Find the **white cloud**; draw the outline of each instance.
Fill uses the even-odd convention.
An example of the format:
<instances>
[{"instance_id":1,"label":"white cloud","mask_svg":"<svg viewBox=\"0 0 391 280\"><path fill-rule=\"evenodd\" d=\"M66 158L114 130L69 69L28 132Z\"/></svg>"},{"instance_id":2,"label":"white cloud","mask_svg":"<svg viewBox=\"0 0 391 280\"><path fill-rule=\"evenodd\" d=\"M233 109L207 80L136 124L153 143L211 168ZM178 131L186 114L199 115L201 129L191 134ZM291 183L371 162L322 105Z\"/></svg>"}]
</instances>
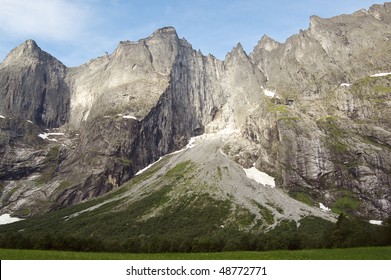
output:
<instances>
[{"instance_id":1,"label":"white cloud","mask_svg":"<svg viewBox=\"0 0 391 280\"><path fill-rule=\"evenodd\" d=\"M27 38L34 38L59 41L65 42L74 40L82 35L92 15L88 6L80 1L54 0L49 1L43 0L0 0L0 32L6 36L16 38L20 37Z\"/></svg>"}]
</instances>

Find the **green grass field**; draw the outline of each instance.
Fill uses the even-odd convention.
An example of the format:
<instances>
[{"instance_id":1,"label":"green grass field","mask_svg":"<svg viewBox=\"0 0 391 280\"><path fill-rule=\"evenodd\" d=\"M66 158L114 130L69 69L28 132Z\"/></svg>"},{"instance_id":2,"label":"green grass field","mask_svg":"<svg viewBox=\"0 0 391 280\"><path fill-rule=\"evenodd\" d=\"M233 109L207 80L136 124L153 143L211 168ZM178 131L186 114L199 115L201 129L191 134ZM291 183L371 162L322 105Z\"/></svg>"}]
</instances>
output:
<instances>
[{"instance_id":1,"label":"green grass field","mask_svg":"<svg viewBox=\"0 0 391 280\"><path fill-rule=\"evenodd\" d=\"M391 247L361 247L359 248L335 249L325 249L305 250L291 251L283 250L279 251L257 252L233 252L211 253L175 253L153 254L138 254L116 253L93 253L73 252L51 251L29 250L0 249L0 259L3 260L391 260Z\"/></svg>"}]
</instances>

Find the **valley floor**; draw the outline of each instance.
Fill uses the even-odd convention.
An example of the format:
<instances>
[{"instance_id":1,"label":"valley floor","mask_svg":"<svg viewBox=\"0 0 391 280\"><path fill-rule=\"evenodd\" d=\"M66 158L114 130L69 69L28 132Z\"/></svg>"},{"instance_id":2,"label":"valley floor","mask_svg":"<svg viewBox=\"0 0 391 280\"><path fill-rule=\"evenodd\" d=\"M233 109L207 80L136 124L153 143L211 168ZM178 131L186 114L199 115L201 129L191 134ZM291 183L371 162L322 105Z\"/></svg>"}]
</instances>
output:
<instances>
[{"instance_id":1,"label":"valley floor","mask_svg":"<svg viewBox=\"0 0 391 280\"><path fill-rule=\"evenodd\" d=\"M152 254L106 253L69 252L59 251L26 250L4 249L0 249L0 259L3 260L391 260L391 246L386 247L370 247L327 249L302 250L292 251L285 250L258 252L241 251L235 252L207 253L171 253Z\"/></svg>"}]
</instances>

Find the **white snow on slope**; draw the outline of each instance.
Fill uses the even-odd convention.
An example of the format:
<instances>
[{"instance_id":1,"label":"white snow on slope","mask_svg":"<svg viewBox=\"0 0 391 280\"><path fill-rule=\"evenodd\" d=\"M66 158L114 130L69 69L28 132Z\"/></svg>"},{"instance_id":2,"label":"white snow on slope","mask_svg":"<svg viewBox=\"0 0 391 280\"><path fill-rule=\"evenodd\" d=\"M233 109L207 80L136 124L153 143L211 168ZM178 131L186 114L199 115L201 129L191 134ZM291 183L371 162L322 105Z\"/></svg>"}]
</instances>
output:
<instances>
[{"instance_id":1,"label":"white snow on slope","mask_svg":"<svg viewBox=\"0 0 391 280\"><path fill-rule=\"evenodd\" d=\"M330 212L332 210L324 205L325 204L320 203L319 202L319 207L322 211L326 212Z\"/></svg>"},{"instance_id":2,"label":"white snow on slope","mask_svg":"<svg viewBox=\"0 0 391 280\"><path fill-rule=\"evenodd\" d=\"M159 162L163 157L160 157L158 160L150 164L144 168L138 171L135 175L136 176L140 175L141 174L150 168L155 164Z\"/></svg>"},{"instance_id":3,"label":"white snow on slope","mask_svg":"<svg viewBox=\"0 0 391 280\"><path fill-rule=\"evenodd\" d=\"M49 136L61 136L65 134L63 133L42 133L37 136L41 138L43 138L41 139L52 141L57 142L57 140L53 138L49 138Z\"/></svg>"},{"instance_id":4,"label":"white snow on slope","mask_svg":"<svg viewBox=\"0 0 391 280\"><path fill-rule=\"evenodd\" d=\"M0 225L8 224L23 220L23 219L18 218L14 217L12 217L8 214L4 214L0 216Z\"/></svg>"},{"instance_id":5,"label":"white snow on slope","mask_svg":"<svg viewBox=\"0 0 391 280\"><path fill-rule=\"evenodd\" d=\"M6 118L2 115L0 115L1 120L2 119L4 119Z\"/></svg>"},{"instance_id":6,"label":"white snow on slope","mask_svg":"<svg viewBox=\"0 0 391 280\"><path fill-rule=\"evenodd\" d=\"M349 83L348 83L343 83L339 86L342 87L349 87L353 85Z\"/></svg>"},{"instance_id":7,"label":"white snow on slope","mask_svg":"<svg viewBox=\"0 0 391 280\"><path fill-rule=\"evenodd\" d=\"M370 220L369 223L371 224L378 225L382 225L382 221L378 220Z\"/></svg>"},{"instance_id":8,"label":"white snow on slope","mask_svg":"<svg viewBox=\"0 0 391 280\"><path fill-rule=\"evenodd\" d=\"M204 135L199 135L201 136L191 137L188 143L184 149L178 150L166 155L161 157L156 161L150 164L144 168L138 171L135 175L136 176L141 174L150 168L157 163L162 159L167 156L174 155L172 154L177 154L184 151L188 149L190 149L196 146L196 141L204 137Z\"/></svg>"},{"instance_id":9,"label":"white snow on slope","mask_svg":"<svg viewBox=\"0 0 391 280\"><path fill-rule=\"evenodd\" d=\"M219 135L230 135L235 134L240 132L240 130L236 129L232 126L227 126L225 128L213 133L206 133L198 136L192 137L190 139L187 145L183 148L161 157L156 161L150 164L144 168L138 171L135 175L136 176L141 174L150 168L157 163L162 159L167 156L169 156L183 152L196 146L199 141L202 141L210 137L215 137ZM273 188L274 186L274 180L273 182Z\"/></svg>"},{"instance_id":10,"label":"white snow on slope","mask_svg":"<svg viewBox=\"0 0 391 280\"><path fill-rule=\"evenodd\" d=\"M380 73L376 74L370 76L372 77L381 77L391 75L391 73Z\"/></svg>"},{"instance_id":11,"label":"white snow on slope","mask_svg":"<svg viewBox=\"0 0 391 280\"><path fill-rule=\"evenodd\" d=\"M138 120L136 117L129 115L126 115L122 116L122 118L127 119L131 119Z\"/></svg>"},{"instance_id":12,"label":"white snow on slope","mask_svg":"<svg viewBox=\"0 0 391 280\"><path fill-rule=\"evenodd\" d=\"M267 96L271 97L275 97L276 93L267 89L262 89L264 90L264 94Z\"/></svg>"},{"instance_id":13,"label":"white snow on slope","mask_svg":"<svg viewBox=\"0 0 391 280\"><path fill-rule=\"evenodd\" d=\"M186 144L186 149L190 149L196 146L195 143L197 139L197 137L194 137L190 138L190 139L187 145Z\"/></svg>"},{"instance_id":14,"label":"white snow on slope","mask_svg":"<svg viewBox=\"0 0 391 280\"><path fill-rule=\"evenodd\" d=\"M247 177L254 180L258 183L273 188L275 187L275 178L269 175L264 172L260 171L254 167L247 169L243 168L245 172Z\"/></svg>"}]
</instances>

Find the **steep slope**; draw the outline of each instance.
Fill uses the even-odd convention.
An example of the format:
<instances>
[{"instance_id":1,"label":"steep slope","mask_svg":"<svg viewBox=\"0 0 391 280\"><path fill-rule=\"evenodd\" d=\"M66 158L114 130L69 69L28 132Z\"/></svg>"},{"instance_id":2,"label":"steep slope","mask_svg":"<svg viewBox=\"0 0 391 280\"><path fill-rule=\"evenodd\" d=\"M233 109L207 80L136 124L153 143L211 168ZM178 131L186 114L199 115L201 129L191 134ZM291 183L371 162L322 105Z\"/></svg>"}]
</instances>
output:
<instances>
[{"instance_id":1,"label":"steep slope","mask_svg":"<svg viewBox=\"0 0 391 280\"><path fill-rule=\"evenodd\" d=\"M221 147L228 142L235 142L240 136L236 133L228 130L220 133L210 133L192 138L190 143L183 149L167 155L141 171L132 179L119 188L101 197L20 223L4 227L0 231L0 242L4 242L4 233L17 231L23 227L20 239L31 238L31 243L40 235L41 244L48 247L59 246L66 246L66 240L72 240L70 247L80 243L84 247L94 246L96 251L99 247L100 241L111 250L150 251L209 251L242 249L255 241L250 240L260 236L259 246L264 248L268 241L261 236L262 232L272 230L280 224L291 225L296 231L298 226L306 223L303 218L309 216L317 216L334 222L336 219L334 215L312 207L291 198L280 189L260 184L246 176L245 170L223 153ZM277 246L284 246L289 239L285 237ZM330 223L323 221L322 226ZM310 220L321 221L312 217Z\"/></svg>"}]
</instances>

